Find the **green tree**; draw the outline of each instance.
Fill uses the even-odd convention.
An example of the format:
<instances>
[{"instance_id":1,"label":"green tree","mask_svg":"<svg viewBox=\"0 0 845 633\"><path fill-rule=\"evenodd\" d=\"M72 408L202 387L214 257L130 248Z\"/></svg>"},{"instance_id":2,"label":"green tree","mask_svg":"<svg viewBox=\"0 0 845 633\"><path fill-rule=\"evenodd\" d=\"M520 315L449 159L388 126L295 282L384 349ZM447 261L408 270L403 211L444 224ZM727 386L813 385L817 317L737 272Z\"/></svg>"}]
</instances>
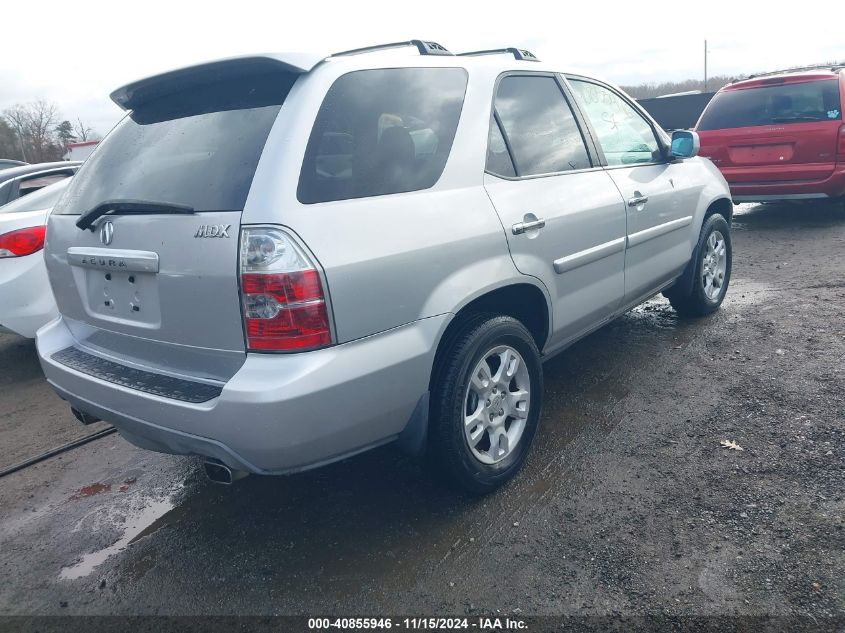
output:
<instances>
[{"instance_id":1,"label":"green tree","mask_svg":"<svg viewBox=\"0 0 845 633\"><path fill-rule=\"evenodd\" d=\"M77 138L74 132L73 124L68 120L64 120L56 126L55 131L57 137L62 146L65 147L70 143L76 142Z\"/></svg>"}]
</instances>

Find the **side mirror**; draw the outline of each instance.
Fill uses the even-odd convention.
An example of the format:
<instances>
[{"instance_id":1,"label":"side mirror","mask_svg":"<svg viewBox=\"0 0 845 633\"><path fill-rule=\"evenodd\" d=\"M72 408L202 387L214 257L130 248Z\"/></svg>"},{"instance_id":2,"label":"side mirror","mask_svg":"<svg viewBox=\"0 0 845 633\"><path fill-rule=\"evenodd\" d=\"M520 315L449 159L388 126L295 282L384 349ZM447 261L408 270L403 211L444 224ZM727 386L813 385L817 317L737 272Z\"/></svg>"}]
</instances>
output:
<instances>
[{"instance_id":1,"label":"side mirror","mask_svg":"<svg viewBox=\"0 0 845 633\"><path fill-rule=\"evenodd\" d=\"M698 154L700 147L700 140L698 134L693 131L678 130L672 133L671 150L671 154L673 158L691 158Z\"/></svg>"}]
</instances>

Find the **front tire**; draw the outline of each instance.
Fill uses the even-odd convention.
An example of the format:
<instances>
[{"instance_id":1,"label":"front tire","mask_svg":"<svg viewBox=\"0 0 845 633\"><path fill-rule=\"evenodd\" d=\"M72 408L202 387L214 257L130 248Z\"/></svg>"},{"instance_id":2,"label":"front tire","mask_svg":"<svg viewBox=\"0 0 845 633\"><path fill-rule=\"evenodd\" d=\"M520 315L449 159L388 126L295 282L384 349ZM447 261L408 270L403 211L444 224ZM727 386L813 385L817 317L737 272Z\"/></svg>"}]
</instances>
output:
<instances>
[{"instance_id":1,"label":"front tire","mask_svg":"<svg viewBox=\"0 0 845 633\"><path fill-rule=\"evenodd\" d=\"M674 287L665 293L671 304L678 314L685 317L698 317L707 315L719 309L724 299L729 285L732 267L732 245L729 224L721 214L714 214L708 217L702 228L697 246L694 252L694 268L691 288L684 292Z\"/></svg>"},{"instance_id":2,"label":"front tire","mask_svg":"<svg viewBox=\"0 0 845 633\"><path fill-rule=\"evenodd\" d=\"M429 450L434 467L456 484L470 493L480 495L491 492L513 477L521 468L527 456L538 426L542 403L543 379L539 352L533 338L522 323L508 316L476 315L463 323L445 343L445 348L439 358L431 386L431 430Z\"/></svg>"}]
</instances>

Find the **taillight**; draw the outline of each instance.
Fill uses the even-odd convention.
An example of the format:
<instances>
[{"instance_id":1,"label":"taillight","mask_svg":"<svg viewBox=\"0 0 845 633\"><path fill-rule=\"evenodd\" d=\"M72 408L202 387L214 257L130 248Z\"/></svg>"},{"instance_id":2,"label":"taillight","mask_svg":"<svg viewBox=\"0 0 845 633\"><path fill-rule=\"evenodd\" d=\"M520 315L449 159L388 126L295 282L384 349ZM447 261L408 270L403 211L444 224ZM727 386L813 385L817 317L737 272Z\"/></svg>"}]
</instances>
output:
<instances>
[{"instance_id":1,"label":"taillight","mask_svg":"<svg viewBox=\"0 0 845 633\"><path fill-rule=\"evenodd\" d=\"M248 349L256 351L305 351L330 345L332 341L326 298L319 272L308 254L284 231L275 227L243 227L241 233L240 266L242 309Z\"/></svg>"},{"instance_id":2,"label":"taillight","mask_svg":"<svg viewBox=\"0 0 845 633\"><path fill-rule=\"evenodd\" d=\"M838 141L838 149L837 147L838 160L845 161L845 123L839 128Z\"/></svg>"},{"instance_id":3,"label":"taillight","mask_svg":"<svg viewBox=\"0 0 845 633\"><path fill-rule=\"evenodd\" d=\"M41 226L25 228L0 235L0 258L18 257L32 254L43 249L46 230L46 226Z\"/></svg>"}]
</instances>

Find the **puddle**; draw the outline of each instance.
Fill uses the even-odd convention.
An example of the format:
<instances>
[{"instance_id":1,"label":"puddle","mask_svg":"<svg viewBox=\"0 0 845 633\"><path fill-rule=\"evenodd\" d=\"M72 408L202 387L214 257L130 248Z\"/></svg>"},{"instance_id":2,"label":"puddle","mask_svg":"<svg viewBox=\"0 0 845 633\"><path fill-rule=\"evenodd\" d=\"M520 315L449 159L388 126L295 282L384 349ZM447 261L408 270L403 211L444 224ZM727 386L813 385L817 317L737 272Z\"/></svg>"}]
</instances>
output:
<instances>
[{"instance_id":1,"label":"puddle","mask_svg":"<svg viewBox=\"0 0 845 633\"><path fill-rule=\"evenodd\" d=\"M623 315L623 319L618 319L614 321L614 325L623 325L626 319L636 321L659 330L679 330L684 324L679 318L668 302L662 295L658 295L636 306Z\"/></svg>"},{"instance_id":2,"label":"puddle","mask_svg":"<svg viewBox=\"0 0 845 633\"><path fill-rule=\"evenodd\" d=\"M178 487L168 492L162 498L146 501L139 507L130 509L127 513L123 522L123 534L115 543L103 549L84 555L81 560L73 565L63 568L60 573L60 580L73 580L88 576L99 566L112 556L122 551L138 539L155 531L150 529L159 519L175 508L176 503L174 499L175 495L182 487L181 483ZM106 522L111 523L115 520L110 516ZM115 511L110 508L106 511L111 515Z\"/></svg>"}]
</instances>

